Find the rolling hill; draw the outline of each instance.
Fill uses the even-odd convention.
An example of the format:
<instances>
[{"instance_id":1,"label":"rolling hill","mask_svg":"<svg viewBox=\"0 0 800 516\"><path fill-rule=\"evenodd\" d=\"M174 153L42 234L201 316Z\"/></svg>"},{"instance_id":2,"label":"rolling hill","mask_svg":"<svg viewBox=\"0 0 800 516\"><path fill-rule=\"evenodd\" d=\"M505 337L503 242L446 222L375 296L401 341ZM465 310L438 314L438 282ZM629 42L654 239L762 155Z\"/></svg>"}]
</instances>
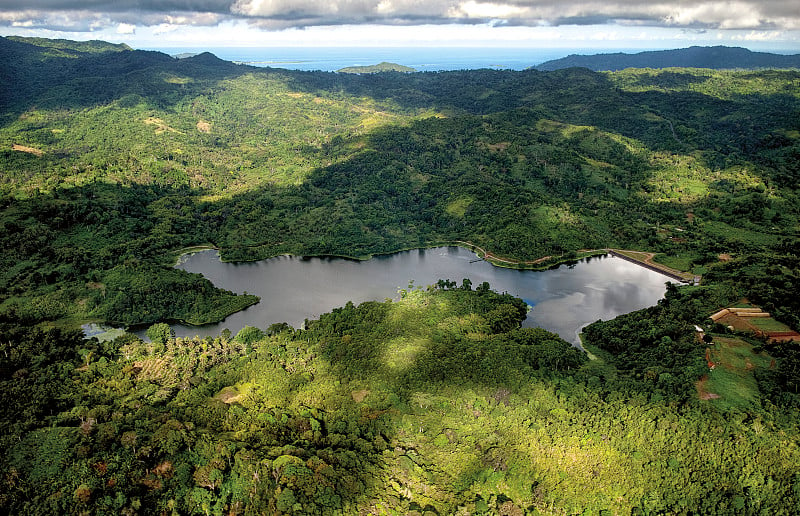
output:
<instances>
[{"instance_id":1,"label":"rolling hill","mask_svg":"<svg viewBox=\"0 0 800 516\"><path fill-rule=\"evenodd\" d=\"M614 71L629 68L652 68L656 69L677 67L719 69L783 69L800 67L800 55L785 55L761 52L754 52L744 48L720 46L708 47L693 46L685 49L654 51L647 51L633 54L623 53L614 53L590 55L570 55L566 57L545 62L533 67L538 70L549 71L574 67L581 67L596 71Z\"/></svg>"}]
</instances>

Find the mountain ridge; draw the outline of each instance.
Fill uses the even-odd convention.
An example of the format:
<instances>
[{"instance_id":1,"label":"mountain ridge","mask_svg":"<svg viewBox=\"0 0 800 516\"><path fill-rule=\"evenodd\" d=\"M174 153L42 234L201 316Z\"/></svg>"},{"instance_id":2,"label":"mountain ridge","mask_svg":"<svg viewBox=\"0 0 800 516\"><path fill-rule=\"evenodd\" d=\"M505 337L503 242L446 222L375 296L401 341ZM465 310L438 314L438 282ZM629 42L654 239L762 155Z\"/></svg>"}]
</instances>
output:
<instances>
[{"instance_id":1,"label":"mountain ridge","mask_svg":"<svg viewBox=\"0 0 800 516\"><path fill-rule=\"evenodd\" d=\"M581 55L573 54L566 57L548 61L532 67L540 71L554 71L560 69L575 67L583 67L595 71L616 71L628 68L665 68L678 67L724 69L800 68L800 54L786 55L763 52L756 52L740 47L715 46L711 47L693 46L683 49L648 51L630 54L620 52L590 55Z\"/></svg>"},{"instance_id":2,"label":"mountain ridge","mask_svg":"<svg viewBox=\"0 0 800 516\"><path fill-rule=\"evenodd\" d=\"M131 51L135 49L124 43L116 44L100 40L93 40L82 42L63 39L52 39L31 37L13 36L9 36L4 39L36 46L46 48L75 51L83 53L95 53L110 52Z\"/></svg>"}]
</instances>

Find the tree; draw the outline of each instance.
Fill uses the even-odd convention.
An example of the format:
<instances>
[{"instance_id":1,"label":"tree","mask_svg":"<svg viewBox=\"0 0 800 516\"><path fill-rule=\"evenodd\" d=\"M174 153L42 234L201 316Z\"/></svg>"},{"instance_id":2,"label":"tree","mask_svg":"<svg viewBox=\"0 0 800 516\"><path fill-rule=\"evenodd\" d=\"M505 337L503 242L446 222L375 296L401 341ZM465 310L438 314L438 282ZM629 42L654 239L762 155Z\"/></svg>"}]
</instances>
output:
<instances>
[{"instance_id":1,"label":"tree","mask_svg":"<svg viewBox=\"0 0 800 516\"><path fill-rule=\"evenodd\" d=\"M167 340L175 337L174 331L167 323L157 323L150 326L146 332L147 338L162 349Z\"/></svg>"},{"instance_id":2,"label":"tree","mask_svg":"<svg viewBox=\"0 0 800 516\"><path fill-rule=\"evenodd\" d=\"M234 338L235 341L245 345L250 345L264 338L265 334L263 331L258 328L250 326L246 326L238 332Z\"/></svg>"}]
</instances>

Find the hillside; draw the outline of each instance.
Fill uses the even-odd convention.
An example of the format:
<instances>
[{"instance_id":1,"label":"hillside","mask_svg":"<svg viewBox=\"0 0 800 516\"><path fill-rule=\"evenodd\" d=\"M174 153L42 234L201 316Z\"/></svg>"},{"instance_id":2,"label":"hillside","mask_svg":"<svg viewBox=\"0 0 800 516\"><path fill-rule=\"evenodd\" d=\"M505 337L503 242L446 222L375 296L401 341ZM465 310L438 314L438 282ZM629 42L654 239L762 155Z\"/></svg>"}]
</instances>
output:
<instances>
[{"instance_id":1,"label":"hillside","mask_svg":"<svg viewBox=\"0 0 800 516\"><path fill-rule=\"evenodd\" d=\"M795 343L770 344L710 322L709 316L746 298L792 329L800 328L800 194L800 72L793 70L630 69L603 73L577 68L549 72L490 70L431 73L351 74L291 71L235 65L205 53L180 60L160 53L70 43L0 38L0 300L0 393L0 514L270 514L781 513L799 507L800 355ZM217 322L259 300L215 288L207 279L172 267L187 246L215 246L227 261L255 260L285 254L363 257L458 241L470 242L508 261L568 261L584 250L611 248L645 251L659 263L704 277L701 286L670 287L659 305L584 328L585 355L544 330L519 328L527 308L523 301L463 281L400 290L399 300L341 306L298 329L273 321L204 339L174 339L166 322ZM80 323L103 322L148 327L149 344L130 333L102 340L82 338Z\"/></svg>"},{"instance_id":2,"label":"hillside","mask_svg":"<svg viewBox=\"0 0 800 516\"><path fill-rule=\"evenodd\" d=\"M81 340L73 334L15 332L7 335L21 343L3 363L18 373L0 378L9 402L2 405L3 467L8 480L0 491L0 508L9 513L117 513L173 511L192 514L267 513L273 514L410 513L449 514L604 513L705 511L728 514L757 510L776 512L800 502L795 487L800 452L793 440L800 430L794 413L775 408L762 412L757 396L749 414L733 411L720 416L710 403L693 399L693 381L706 369L702 354L689 358L693 334L673 351L664 343L657 363L641 363L646 374L630 374L611 353L592 361L556 336L539 329L518 329L525 304L482 288L471 290L463 288L407 291L400 301L345 306L310 322L305 330L245 328L237 335L204 340L157 338L149 345L126 336L108 344ZM662 312L698 300L670 293Z\"/></svg>"},{"instance_id":3,"label":"hillside","mask_svg":"<svg viewBox=\"0 0 800 516\"><path fill-rule=\"evenodd\" d=\"M529 262L545 256L569 256L580 248L641 248L681 258L683 269L706 268L720 252L742 256L780 247L783 238L796 238L797 211L797 72L628 71L605 75L578 69L553 72L478 71L395 75L291 72L234 65L207 53L184 59L142 51L108 52L77 57L51 57L47 48L1 39L0 46L16 72L5 76L0 147L6 167L0 188L3 193L3 294L0 311L28 319L95 318L129 324L167 320L207 321L200 310L168 298L169 285L210 293L214 289L202 280L163 268L183 246L214 244L228 260L251 260L285 253L363 256L457 240L471 242L501 257ZM212 320L252 302L219 294ZM125 293L127 282L142 286L135 296ZM33 238L20 242L16 232L28 230ZM691 221L692 233L680 233Z\"/></svg>"},{"instance_id":4,"label":"hillside","mask_svg":"<svg viewBox=\"0 0 800 516\"><path fill-rule=\"evenodd\" d=\"M365 73L396 72L402 72L407 73L416 71L414 68L388 62L382 62L376 65L360 66L355 66L347 67L337 70L340 73L354 73L358 74Z\"/></svg>"},{"instance_id":5,"label":"hillside","mask_svg":"<svg viewBox=\"0 0 800 516\"><path fill-rule=\"evenodd\" d=\"M574 67L581 67L596 71L614 71L629 68L670 68L677 67L692 68L752 70L757 69L777 69L800 68L800 55L784 55L761 52L754 52L744 48L719 46L711 47L692 46L684 49L640 52L635 54L617 53L590 55L570 55L566 57L545 62L533 67L538 70L549 71Z\"/></svg>"},{"instance_id":6,"label":"hillside","mask_svg":"<svg viewBox=\"0 0 800 516\"><path fill-rule=\"evenodd\" d=\"M61 39L34 38L15 36L8 36L8 40L31 45L35 47L50 49L56 49L61 51L74 53L74 55L110 52L132 51L131 47L125 44L114 44L98 40L94 40L82 42Z\"/></svg>"}]
</instances>

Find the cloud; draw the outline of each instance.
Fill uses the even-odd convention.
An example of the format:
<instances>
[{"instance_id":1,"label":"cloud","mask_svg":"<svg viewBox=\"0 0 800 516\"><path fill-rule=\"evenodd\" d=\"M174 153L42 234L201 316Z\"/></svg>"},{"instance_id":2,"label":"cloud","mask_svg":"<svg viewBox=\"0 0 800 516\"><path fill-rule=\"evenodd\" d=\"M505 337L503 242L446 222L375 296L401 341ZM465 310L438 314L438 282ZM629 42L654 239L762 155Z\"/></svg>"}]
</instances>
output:
<instances>
[{"instance_id":1,"label":"cloud","mask_svg":"<svg viewBox=\"0 0 800 516\"><path fill-rule=\"evenodd\" d=\"M135 25L130 24L126 23L120 23L116 29L117 34L121 34L126 35L135 34L135 29L136 29Z\"/></svg>"},{"instance_id":2,"label":"cloud","mask_svg":"<svg viewBox=\"0 0 800 516\"><path fill-rule=\"evenodd\" d=\"M131 25L135 27L169 25L213 26L224 21L247 20L255 26L271 29L352 24L410 25L425 24L490 24L517 26L595 25L611 23L637 26L752 30L756 31L793 30L800 28L800 12L795 0L564 0L557 2L550 0L26 0L24 8L20 8L20 0L0 0L0 25L50 28L56 30L90 31L102 26L112 28Z\"/></svg>"},{"instance_id":3,"label":"cloud","mask_svg":"<svg viewBox=\"0 0 800 516\"><path fill-rule=\"evenodd\" d=\"M708 2L691 5L677 6L664 18L669 24L683 26L706 25L711 24L723 29L736 29L760 27L770 23L760 9L759 5L743 1L736 1L732 2Z\"/></svg>"},{"instance_id":4,"label":"cloud","mask_svg":"<svg viewBox=\"0 0 800 516\"><path fill-rule=\"evenodd\" d=\"M737 35L733 36L732 40L747 41L772 41L779 40L785 36L781 31L750 31L749 33L741 35Z\"/></svg>"}]
</instances>

